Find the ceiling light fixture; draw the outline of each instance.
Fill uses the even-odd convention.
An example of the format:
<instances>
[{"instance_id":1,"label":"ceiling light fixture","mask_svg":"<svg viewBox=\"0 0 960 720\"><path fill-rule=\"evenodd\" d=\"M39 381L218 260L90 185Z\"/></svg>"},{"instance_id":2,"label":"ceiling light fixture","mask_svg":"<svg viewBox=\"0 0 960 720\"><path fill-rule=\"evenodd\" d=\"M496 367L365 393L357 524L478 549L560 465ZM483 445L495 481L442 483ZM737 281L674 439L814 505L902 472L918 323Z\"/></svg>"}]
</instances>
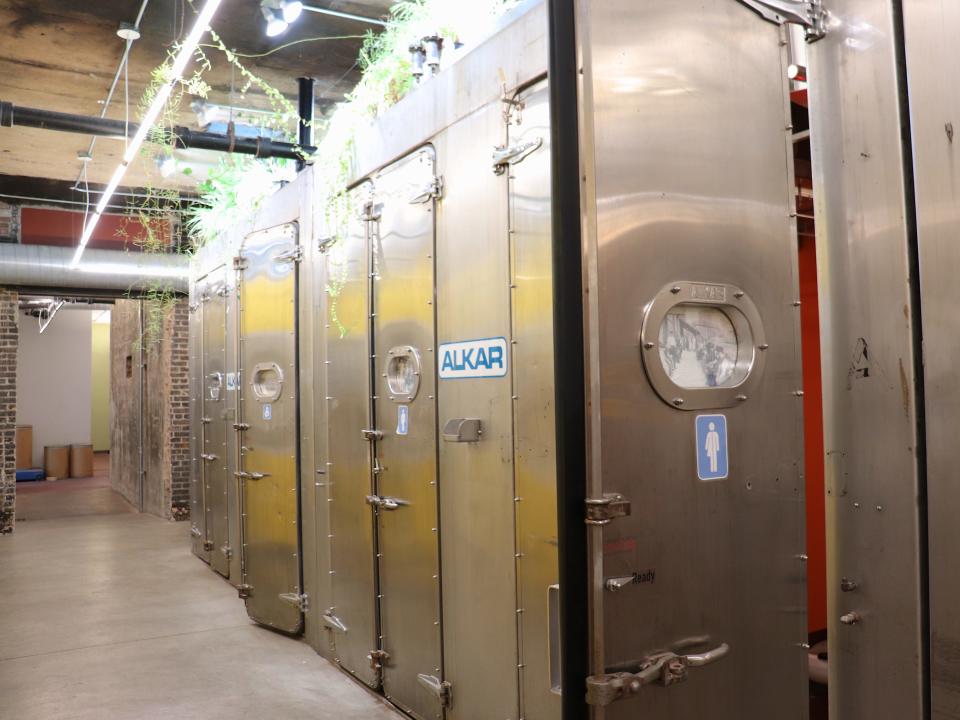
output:
<instances>
[{"instance_id":1,"label":"ceiling light fixture","mask_svg":"<svg viewBox=\"0 0 960 720\"><path fill-rule=\"evenodd\" d=\"M384 27L387 25L384 21L329 9L307 5L297 0L261 0L261 12L266 22L266 34L270 37L278 36L287 30L290 24L297 20L304 11L332 16Z\"/></svg>"},{"instance_id":2,"label":"ceiling light fixture","mask_svg":"<svg viewBox=\"0 0 960 720\"><path fill-rule=\"evenodd\" d=\"M221 4L222 0L208 0L199 14L191 31L181 45L171 67L167 83L160 87L153 100L142 118L137 132L127 147L122 160L116 168L101 197L94 212L87 220L76 251L71 263L71 267L77 267L87 244L110 200L122 180L131 161L135 158L171 93L175 84L181 79L184 71L214 15Z\"/></svg>"}]
</instances>

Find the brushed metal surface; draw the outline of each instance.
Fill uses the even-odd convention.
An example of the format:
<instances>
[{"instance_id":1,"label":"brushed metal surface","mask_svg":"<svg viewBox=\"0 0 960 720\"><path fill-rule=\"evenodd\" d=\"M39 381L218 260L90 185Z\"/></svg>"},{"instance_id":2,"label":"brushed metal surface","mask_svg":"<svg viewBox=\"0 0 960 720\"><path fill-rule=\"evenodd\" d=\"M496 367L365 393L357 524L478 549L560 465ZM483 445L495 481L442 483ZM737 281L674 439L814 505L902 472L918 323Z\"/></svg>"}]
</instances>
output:
<instances>
[{"instance_id":1,"label":"brushed metal surface","mask_svg":"<svg viewBox=\"0 0 960 720\"><path fill-rule=\"evenodd\" d=\"M922 312L925 388L928 535L929 539L929 597L931 716L937 720L955 720L960 717L960 622L956 609L960 591L955 558L960 539L957 517L960 500L956 482L957 428L960 423L960 393L956 373L960 336L957 332L959 290L955 274L960 260L957 231L960 226L960 190L956 183L958 152L955 129L960 129L960 91L955 80L960 69L960 58L956 50L956 38L960 30L960 4L947 0L913 0L902 4L910 110Z\"/></svg>"},{"instance_id":2,"label":"brushed metal surface","mask_svg":"<svg viewBox=\"0 0 960 720\"><path fill-rule=\"evenodd\" d=\"M191 432L191 478L190 491L191 513L191 548L193 553L209 564L210 560L210 552L205 545L208 539L206 501L206 494L204 490L203 462L200 456L203 451L203 432L201 420L203 411L203 314L200 299L205 292L206 278L201 277L191 282L189 293L189 340Z\"/></svg>"},{"instance_id":3,"label":"brushed metal surface","mask_svg":"<svg viewBox=\"0 0 960 720\"><path fill-rule=\"evenodd\" d=\"M517 596L520 659L521 716L527 720L560 720L560 688L554 684L559 667L550 667L550 630L549 587L559 582L558 576L552 309L551 202L549 99L545 80L519 94L524 107L508 127L508 143L513 145L542 139L544 145L509 170L509 197L512 294L512 367L514 406L514 454L516 494Z\"/></svg>"},{"instance_id":4,"label":"brushed metal surface","mask_svg":"<svg viewBox=\"0 0 960 720\"><path fill-rule=\"evenodd\" d=\"M202 331L201 418L202 453L212 460L200 460L204 497L206 539L213 544L210 556L211 567L225 577L229 577L229 560L223 548L230 547L228 483L233 479L228 477L229 454L227 444L228 433L232 433L227 386L226 348L227 336L226 291L226 267L221 267L207 276L199 310L202 317Z\"/></svg>"},{"instance_id":5,"label":"brushed metal surface","mask_svg":"<svg viewBox=\"0 0 960 720\"><path fill-rule=\"evenodd\" d=\"M300 632L303 618L299 609L281 599L280 595L301 593L298 505L296 330L297 264L282 257L298 246L297 225L292 223L249 235L245 240L241 254L244 263L239 282L240 310L240 421L250 426L241 433L240 473L262 474L263 478L242 477L243 559L244 583L252 587L246 602L248 614L257 622L287 633ZM256 367L276 363L284 377L278 398L266 401L255 392Z\"/></svg>"},{"instance_id":6,"label":"brushed metal surface","mask_svg":"<svg viewBox=\"0 0 960 720\"><path fill-rule=\"evenodd\" d=\"M455 700L446 717L456 720L516 720L519 716L516 616L513 444L511 381L510 376L498 378L440 380L438 388L438 419L441 427L451 418L480 418L484 430L480 441L473 443L439 443L444 664L444 678L452 684ZM438 343L510 336L510 269L506 181L491 172L492 149L507 140L500 102L494 102L452 126L434 140L440 173L444 178L444 196L437 209L437 309Z\"/></svg>"},{"instance_id":7,"label":"brushed metal surface","mask_svg":"<svg viewBox=\"0 0 960 720\"><path fill-rule=\"evenodd\" d=\"M705 667L691 668L689 681L671 688L653 687L595 714L609 718L807 718L806 640L801 401L796 394L801 382L795 224L790 218L793 178L783 31L740 4L726 0L583 0L578 7L578 31L583 53L582 107L590 119L580 125L585 163L585 228L590 381L591 468L603 491L622 493L632 502L633 514L593 531L596 668L630 662L691 637L709 636L704 649L730 644L729 656ZM737 407L697 413L675 408L659 398L643 373L639 335L646 305L667 283L683 280L743 287L758 307L769 347L763 372L752 394ZM728 421L729 477L711 482L697 480L695 416L709 412L725 413ZM631 576L636 580L615 593L604 589L603 578Z\"/></svg>"},{"instance_id":8,"label":"brushed metal surface","mask_svg":"<svg viewBox=\"0 0 960 720\"><path fill-rule=\"evenodd\" d=\"M904 172L896 56L894 3L865 0L830 0L831 23L827 37L810 46L810 110L816 207L824 405L825 477L827 493L830 716L846 720L922 717L924 691L922 653L919 492L914 385L917 360L914 356ZM840 622L840 617L856 611L863 620L851 626ZM841 592L841 578L853 579L859 587L853 592Z\"/></svg>"},{"instance_id":9,"label":"brushed metal surface","mask_svg":"<svg viewBox=\"0 0 960 720\"><path fill-rule=\"evenodd\" d=\"M390 655L383 672L383 690L387 698L417 718L442 718L441 704L418 681L419 673L442 678L441 661L440 594L437 489L437 439L434 292L434 201L410 202L435 180L434 150L427 146L374 176L374 202L379 221L371 224L373 303L375 424L384 436L374 444L379 471L375 476L376 496L394 498L404 503L397 509L376 511L379 564L381 648ZM413 400L400 402L392 393L387 380L391 349L411 345L420 356L419 387ZM400 407L408 414L405 434L400 434Z\"/></svg>"},{"instance_id":10,"label":"brushed metal surface","mask_svg":"<svg viewBox=\"0 0 960 720\"><path fill-rule=\"evenodd\" d=\"M379 679L368 658L369 653L378 647L377 594L373 515L365 498L373 492L370 443L361 437L361 430L371 426L370 376L371 372L368 225L360 216L371 193L371 184L366 183L351 191L354 212L349 221L349 232L327 251L328 272L327 397L329 464L327 470L329 487L332 599L330 608L317 608L317 612L329 612L346 626L346 632L330 629L334 660L367 685L378 687Z\"/></svg>"}]
</instances>

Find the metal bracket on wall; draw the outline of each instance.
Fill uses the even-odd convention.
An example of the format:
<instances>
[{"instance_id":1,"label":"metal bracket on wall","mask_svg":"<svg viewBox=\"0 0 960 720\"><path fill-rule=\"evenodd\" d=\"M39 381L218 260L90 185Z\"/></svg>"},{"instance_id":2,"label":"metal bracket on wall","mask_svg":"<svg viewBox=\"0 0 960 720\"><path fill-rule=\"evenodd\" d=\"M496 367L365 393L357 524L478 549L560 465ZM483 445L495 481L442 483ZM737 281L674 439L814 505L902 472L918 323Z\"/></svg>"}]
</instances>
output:
<instances>
[{"instance_id":1,"label":"metal bracket on wall","mask_svg":"<svg viewBox=\"0 0 960 720\"><path fill-rule=\"evenodd\" d=\"M754 10L767 20L778 24L793 23L805 27L807 41L811 42L823 38L826 34L826 23L827 13L823 6L822 0L737 0Z\"/></svg>"},{"instance_id":2,"label":"metal bracket on wall","mask_svg":"<svg viewBox=\"0 0 960 720\"><path fill-rule=\"evenodd\" d=\"M589 525L607 525L614 519L631 515L631 502L622 495L617 493L606 493L600 498L589 498L585 499L586 511L585 523Z\"/></svg>"},{"instance_id":3,"label":"metal bracket on wall","mask_svg":"<svg viewBox=\"0 0 960 720\"><path fill-rule=\"evenodd\" d=\"M452 703L452 684L448 681L442 681L434 676L426 674L418 674L417 678L419 683L436 697L440 703L442 707L450 707Z\"/></svg>"},{"instance_id":4,"label":"metal bracket on wall","mask_svg":"<svg viewBox=\"0 0 960 720\"><path fill-rule=\"evenodd\" d=\"M298 608L301 613L306 613L309 608L309 596L305 593L281 593L278 596L281 601L294 606Z\"/></svg>"}]
</instances>

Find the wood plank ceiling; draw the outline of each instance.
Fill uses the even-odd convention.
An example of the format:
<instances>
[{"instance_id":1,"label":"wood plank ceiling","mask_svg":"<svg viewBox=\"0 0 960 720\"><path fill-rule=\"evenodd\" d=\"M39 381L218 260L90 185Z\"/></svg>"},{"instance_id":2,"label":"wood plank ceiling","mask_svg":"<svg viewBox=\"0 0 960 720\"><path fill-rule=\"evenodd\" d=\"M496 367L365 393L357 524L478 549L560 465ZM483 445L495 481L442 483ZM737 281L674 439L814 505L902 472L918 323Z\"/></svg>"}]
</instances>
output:
<instances>
[{"instance_id":1,"label":"wood plank ceiling","mask_svg":"<svg viewBox=\"0 0 960 720\"><path fill-rule=\"evenodd\" d=\"M115 34L121 22L134 22L142 0L0 0L0 100L37 108L98 116L124 50L124 42ZM356 61L363 34L376 26L350 20L306 12L280 37L266 38L258 0L225 0L212 24L227 46L252 57L242 59L244 64L296 103L297 76L315 77L318 113L342 99L359 77ZM90 136L18 127L0 128L0 175L75 181L82 170L77 154L88 149ZM139 100L150 80L150 72L163 61L176 39L190 31L194 13L188 0L149 0L140 28L143 37L133 43L129 65L129 112L135 121ZM243 81L217 50L207 51L213 66L204 78L212 87L209 102L249 108L270 109L266 96L254 87L241 95ZM86 176L90 183L106 183L122 154L123 141L99 138ZM166 182L153 164L139 158L128 171L125 186L172 185L188 191L197 180L180 176ZM384 18L393 0L319 0L310 4L373 18ZM123 119L125 110L123 77L106 116ZM196 117L183 102L179 124L197 128ZM271 53L273 49L297 40L305 40Z\"/></svg>"}]
</instances>

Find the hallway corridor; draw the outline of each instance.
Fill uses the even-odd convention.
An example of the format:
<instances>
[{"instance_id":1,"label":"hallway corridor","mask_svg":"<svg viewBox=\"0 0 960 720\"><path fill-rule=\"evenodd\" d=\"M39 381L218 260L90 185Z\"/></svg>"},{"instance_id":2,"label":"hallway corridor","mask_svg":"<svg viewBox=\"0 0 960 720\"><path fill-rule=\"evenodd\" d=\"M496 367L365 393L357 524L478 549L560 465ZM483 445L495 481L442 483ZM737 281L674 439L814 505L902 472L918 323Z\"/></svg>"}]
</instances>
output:
<instances>
[{"instance_id":1,"label":"hallway corridor","mask_svg":"<svg viewBox=\"0 0 960 720\"><path fill-rule=\"evenodd\" d=\"M0 720L132 720L212 718L370 720L398 718L390 708L314 653L304 642L282 636L250 623L235 590L190 553L187 523L173 523L147 515L125 512L19 522L14 534L0 538Z\"/></svg>"}]
</instances>

